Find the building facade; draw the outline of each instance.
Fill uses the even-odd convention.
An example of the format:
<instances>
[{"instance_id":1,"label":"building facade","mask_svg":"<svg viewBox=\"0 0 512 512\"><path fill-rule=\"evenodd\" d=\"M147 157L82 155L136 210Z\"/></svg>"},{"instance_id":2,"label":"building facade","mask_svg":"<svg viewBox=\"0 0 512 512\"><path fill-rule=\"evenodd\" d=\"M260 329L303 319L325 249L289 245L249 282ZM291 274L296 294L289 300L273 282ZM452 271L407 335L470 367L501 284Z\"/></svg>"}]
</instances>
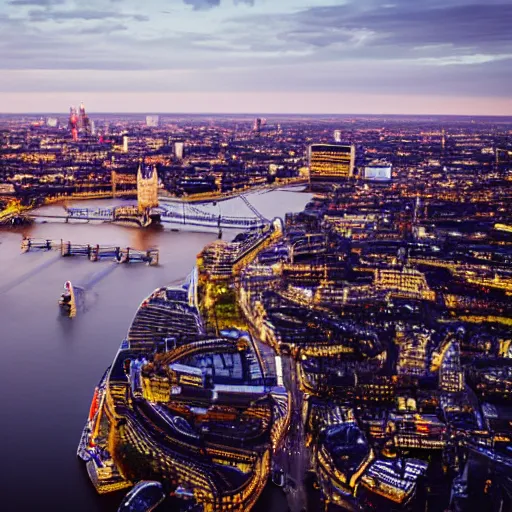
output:
<instances>
[{"instance_id":1,"label":"building facade","mask_svg":"<svg viewBox=\"0 0 512 512\"><path fill-rule=\"evenodd\" d=\"M349 178L354 175L355 159L355 146L351 145L325 144L312 144L309 149L309 159L310 181L336 181L342 179Z\"/></svg>"}]
</instances>

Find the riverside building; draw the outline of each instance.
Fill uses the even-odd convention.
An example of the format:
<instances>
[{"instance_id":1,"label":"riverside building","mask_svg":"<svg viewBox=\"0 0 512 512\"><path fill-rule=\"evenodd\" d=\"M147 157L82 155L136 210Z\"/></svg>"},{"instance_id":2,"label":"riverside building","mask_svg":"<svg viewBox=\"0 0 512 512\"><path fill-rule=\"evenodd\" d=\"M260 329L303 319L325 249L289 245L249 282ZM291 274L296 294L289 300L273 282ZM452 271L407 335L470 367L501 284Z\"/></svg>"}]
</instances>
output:
<instances>
[{"instance_id":1,"label":"riverside building","mask_svg":"<svg viewBox=\"0 0 512 512\"><path fill-rule=\"evenodd\" d=\"M355 165L355 146L351 145L323 144L312 144L309 149L309 158L310 182L318 181L323 182L337 181L346 178L353 177Z\"/></svg>"}]
</instances>

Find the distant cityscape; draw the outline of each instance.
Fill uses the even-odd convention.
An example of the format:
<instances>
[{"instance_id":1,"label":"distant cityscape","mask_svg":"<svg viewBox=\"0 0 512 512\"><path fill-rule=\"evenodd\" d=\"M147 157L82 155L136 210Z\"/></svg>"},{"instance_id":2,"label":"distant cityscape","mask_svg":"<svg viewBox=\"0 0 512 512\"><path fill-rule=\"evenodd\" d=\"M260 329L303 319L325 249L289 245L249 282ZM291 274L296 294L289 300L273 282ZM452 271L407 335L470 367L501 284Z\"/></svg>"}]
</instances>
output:
<instances>
[{"instance_id":1,"label":"distant cityscape","mask_svg":"<svg viewBox=\"0 0 512 512\"><path fill-rule=\"evenodd\" d=\"M368 116L90 115L83 103L60 115L0 116L0 223L6 231L39 222L108 222L139 229L212 231L216 236L190 264L191 273L183 284L164 283L141 302L113 359L95 389L77 452L97 493L124 493L119 511L250 511L269 483L285 492L289 511L485 511L512 511L512 118ZM250 192L299 190L312 196L304 211L268 219L251 203ZM236 216L222 212L222 202L239 196L251 213ZM60 303L68 316L76 316L75 292L69 283ZM84 199L112 199L112 206L78 208L67 203ZM52 250L52 243L23 240L23 249ZM157 249L137 254L138 261L158 264ZM100 258L100 245L78 249L92 260ZM130 249L115 249L117 262L129 260ZM40 208L53 204L64 205L57 215ZM73 247L61 241L60 254L68 257Z\"/></svg>"}]
</instances>

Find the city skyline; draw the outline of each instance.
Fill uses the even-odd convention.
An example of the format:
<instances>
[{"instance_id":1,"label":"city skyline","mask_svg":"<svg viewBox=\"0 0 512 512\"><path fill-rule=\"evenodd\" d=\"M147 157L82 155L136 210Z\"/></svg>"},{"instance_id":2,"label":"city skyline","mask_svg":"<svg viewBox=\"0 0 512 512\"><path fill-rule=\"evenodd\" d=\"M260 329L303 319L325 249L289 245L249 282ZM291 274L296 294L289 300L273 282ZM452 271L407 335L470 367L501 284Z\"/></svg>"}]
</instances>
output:
<instances>
[{"instance_id":1,"label":"city skyline","mask_svg":"<svg viewBox=\"0 0 512 512\"><path fill-rule=\"evenodd\" d=\"M67 114L0 115L0 262L5 274L0 283L4 402L0 436L11 441L3 448L10 465L2 501L6 510L44 510L83 512L313 512L512 511L512 450L512 117L380 116L89 114L89 98L76 94L68 101L74 105Z\"/></svg>"},{"instance_id":2,"label":"city skyline","mask_svg":"<svg viewBox=\"0 0 512 512\"><path fill-rule=\"evenodd\" d=\"M512 5L502 1L432 1L427 4L402 0L374 1L284 0L278 3L267 0L194 0L156 1L144 6L132 0L90 1L85 9L72 0L11 0L0 5L0 23L4 32L0 62L0 113L65 112L67 105L84 100L90 112L260 113L512 115L512 98L507 87L511 74L512 44L506 21L512 13Z\"/></svg>"}]
</instances>

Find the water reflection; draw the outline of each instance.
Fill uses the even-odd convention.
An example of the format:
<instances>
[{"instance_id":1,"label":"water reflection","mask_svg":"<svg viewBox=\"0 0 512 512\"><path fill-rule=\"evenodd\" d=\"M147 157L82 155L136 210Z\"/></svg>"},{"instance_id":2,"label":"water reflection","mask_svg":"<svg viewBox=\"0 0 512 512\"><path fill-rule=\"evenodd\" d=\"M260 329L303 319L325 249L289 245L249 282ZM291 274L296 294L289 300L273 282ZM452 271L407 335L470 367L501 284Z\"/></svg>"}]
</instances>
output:
<instances>
[{"instance_id":1,"label":"water reflection","mask_svg":"<svg viewBox=\"0 0 512 512\"><path fill-rule=\"evenodd\" d=\"M154 248L158 245L160 238L164 231L161 226L151 226L145 229L133 229L131 235L131 239L129 247L139 250L148 250Z\"/></svg>"}]
</instances>

